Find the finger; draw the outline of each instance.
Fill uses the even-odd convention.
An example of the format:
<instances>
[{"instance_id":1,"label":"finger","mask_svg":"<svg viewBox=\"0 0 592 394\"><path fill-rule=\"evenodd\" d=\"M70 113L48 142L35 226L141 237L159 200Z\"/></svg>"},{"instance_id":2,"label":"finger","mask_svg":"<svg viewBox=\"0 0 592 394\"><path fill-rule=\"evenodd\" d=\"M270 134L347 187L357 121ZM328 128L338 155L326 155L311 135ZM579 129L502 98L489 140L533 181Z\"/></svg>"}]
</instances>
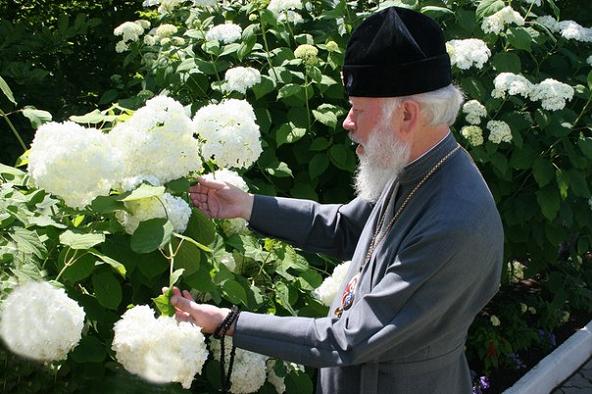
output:
<instances>
[{"instance_id":1,"label":"finger","mask_svg":"<svg viewBox=\"0 0 592 394\"><path fill-rule=\"evenodd\" d=\"M206 177L201 177L199 178L198 179L199 185L216 190L220 189L226 186L226 183L220 181L208 179L204 178Z\"/></svg>"},{"instance_id":2,"label":"finger","mask_svg":"<svg viewBox=\"0 0 592 394\"><path fill-rule=\"evenodd\" d=\"M190 301L195 301L193 297L189 291L185 290L183 290L183 296L187 299L192 300Z\"/></svg>"},{"instance_id":3,"label":"finger","mask_svg":"<svg viewBox=\"0 0 592 394\"><path fill-rule=\"evenodd\" d=\"M181 297L181 292L177 287L173 287L173 296Z\"/></svg>"},{"instance_id":4,"label":"finger","mask_svg":"<svg viewBox=\"0 0 592 394\"><path fill-rule=\"evenodd\" d=\"M177 310L175 313L175 318L179 321L187 321L191 322L193 321L192 317L188 314L184 312L180 311Z\"/></svg>"},{"instance_id":5,"label":"finger","mask_svg":"<svg viewBox=\"0 0 592 394\"><path fill-rule=\"evenodd\" d=\"M183 297L179 294L180 295L176 295L171 298L171 302L174 307L182 311L190 314L195 311L197 307L196 303Z\"/></svg>"},{"instance_id":6,"label":"finger","mask_svg":"<svg viewBox=\"0 0 592 394\"><path fill-rule=\"evenodd\" d=\"M161 293L166 293L168 291L168 287L162 287L161 291L163 292Z\"/></svg>"}]
</instances>

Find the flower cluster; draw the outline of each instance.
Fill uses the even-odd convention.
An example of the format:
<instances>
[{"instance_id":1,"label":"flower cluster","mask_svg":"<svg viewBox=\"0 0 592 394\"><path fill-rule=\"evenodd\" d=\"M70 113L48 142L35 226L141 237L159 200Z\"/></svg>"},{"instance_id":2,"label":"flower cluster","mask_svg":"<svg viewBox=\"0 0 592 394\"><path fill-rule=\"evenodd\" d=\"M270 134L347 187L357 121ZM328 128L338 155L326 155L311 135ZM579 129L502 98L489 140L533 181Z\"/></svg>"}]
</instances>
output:
<instances>
[{"instance_id":1,"label":"flower cluster","mask_svg":"<svg viewBox=\"0 0 592 394\"><path fill-rule=\"evenodd\" d=\"M150 27L150 22L146 20L138 20L133 22L125 22L115 28L113 32L115 36L122 36L122 40L117 43L115 48L116 52L120 53L125 51L129 49L128 43L137 41L144 31Z\"/></svg>"},{"instance_id":2,"label":"flower cluster","mask_svg":"<svg viewBox=\"0 0 592 394\"><path fill-rule=\"evenodd\" d=\"M570 86L564 83L551 79L546 79L535 86L530 94L530 100L535 101L540 100L543 108L547 110L554 111L563 109L566 105L566 101L571 101L574 95L574 89Z\"/></svg>"},{"instance_id":3,"label":"flower cluster","mask_svg":"<svg viewBox=\"0 0 592 394\"><path fill-rule=\"evenodd\" d=\"M160 24L162 25L158 26L154 32L154 35L159 39L167 38L172 36L178 32L178 28L174 25L170 24Z\"/></svg>"},{"instance_id":4,"label":"flower cluster","mask_svg":"<svg viewBox=\"0 0 592 394\"><path fill-rule=\"evenodd\" d=\"M201 151L205 158L214 158L218 167L235 168L246 168L256 161L262 152L259 127L256 123L254 111L250 104L244 100L230 99L218 104L212 104L199 109L194 118L195 130L201 138L206 139Z\"/></svg>"},{"instance_id":5,"label":"flower cluster","mask_svg":"<svg viewBox=\"0 0 592 394\"><path fill-rule=\"evenodd\" d=\"M119 177L120 171L119 166L121 162L117 150L113 149L110 139L100 131L94 128L88 129L72 122L66 122L62 123L50 122L39 127L36 133L30 149L28 171L36 185L62 198L68 206L75 208L82 208L87 205L98 196L108 195L112 186Z\"/></svg>"},{"instance_id":6,"label":"flower cluster","mask_svg":"<svg viewBox=\"0 0 592 394\"><path fill-rule=\"evenodd\" d=\"M482 145L484 141L483 136L483 132L480 126L471 125L471 126L463 126L460 132L463 137L468 141L471 146L477 146Z\"/></svg>"},{"instance_id":7,"label":"flower cluster","mask_svg":"<svg viewBox=\"0 0 592 394\"><path fill-rule=\"evenodd\" d=\"M302 44L297 47L294 52L294 56L297 58L302 59L305 64L309 65L313 65L317 63L318 49L312 45L308 44Z\"/></svg>"},{"instance_id":8,"label":"flower cluster","mask_svg":"<svg viewBox=\"0 0 592 394\"><path fill-rule=\"evenodd\" d=\"M487 112L485 107L479 101L475 100L470 100L463 105L462 110L466 115L467 122L471 124L476 125L481 123L481 118L487 116Z\"/></svg>"},{"instance_id":9,"label":"flower cluster","mask_svg":"<svg viewBox=\"0 0 592 394\"><path fill-rule=\"evenodd\" d=\"M492 15L484 18L481 27L484 32L487 33L499 34L509 25L513 24L521 26L524 25L525 21L523 17L517 11L513 10L511 6L506 6L499 11Z\"/></svg>"},{"instance_id":10,"label":"flower cluster","mask_svg":"<svg viewBox=\"0 0 592 394\"><path fill-rule=\"evenodd\" d=\"M550 32L558 33L567 40L575 40L581 42L592 42L592 28L588 28L584 27L572 20L559 21L548 15L537 17L536 22L552 31Z\"/></svg>"},{"instance_id":11,"label":"flower cluster","mask_svg":"<svg viewBox=\"0 0 592 394\"><path fill-rule=\"evenodd\" d=\"M123 185L127 178L140 176L144 177L151 176L157 178L161 184L183 177L192 171L198 170L201 166L199 158L199 143L193 136L193 125L183 106L173 99L165 96L156 96L146 102L145 106L137 110L126 122L116 125L109 135L113 141L113 145L121 149L122 155L125 159L122 180Z\"/></svg>"},{"instance_id":12,"label":"flower cluster","mask_svg":"<svg viewBox=\"0 0 592 394\"><path fill-rule=\"evenodd\" d=\"M85 317L83 309L73 300L68 297L63 289L56 288L46 282L29 282L14 289L4 301L0 316L0 335L9 349L15 353L28 358L43 361L56 361L65 359L67 355L80 341Z\"/></svg>"},{"instance_id":13,"label":"flower cluster","mask_svg":"<svg viewBox=\"0 0 592 394\"><path fill-rule=\"evenodd\" d=\"M230 392L236 394L243 394L256 392L262 387L266 380L266 364L267 356L251 352L237 348L235 352L234 364L230 380L231 385ZM210 348L213 354L214 359L220 362L221 354L221 341L213 338L210 343ZM229 363L232 346L231 341L225 341L225 357L226 363Z\"/></svg>"},{"instance_id":14,"label":"flower cluster","mask_svg":"<svg viewBox=\"0 0 592 394\"><path fill-rule=\"evenodd\" d=\"M492 120L487 123L487 128L490 132L488 139L492 142L498 144L502 142L510 142L512 139L511 129L507 123L503 121Z\"/></svg>"},{"instance_id":15,"label":"flower cluster","mask_svg":"<svg viewBox=\"0 0 592 394\"><path fill-rule=\"evenodd\" d=\"M346 276L352 261L346 261L339 265L334 268L332 275L324 279L321 285L316 289L315 289L313 294L325 305L330 306L336 296L339 289Z\"/></svg>"},{"instance_id":16,"label":"flower cluster","mask_svg":"<svg viewBox=\"0 0 592 394\"><path fill-rule=\"evenodd\" d=\"M176 232L181 233L185 231L188 222L191 215L191 208L182 198L173 196L165 192L162 196L146 198L125 202L126 211L120 210L116 211L115 216L128 234L133 234L141 222L155 218L168 218Z\"/></svg>"},{"instance_id":17,"label":"flower cluster","mask_svg":"<svg viewBox=\"0 0 592 394\"><path fill-rule=\"evenodd\" d=\"M450 57L452 65L458 67L459 69L466 70L474 66L480 70L491 55L491 52L483 40L477 39L464 39L462 40L451 40L446 43L446 47Z\"/></svg>"},{"instance_id":18,"label":"flower cluster","mask_svg":"<svg viewBox=\"0 0 592 394\"><path fill-rule=\"evenodd\" d=\"M224 88L228 91L237 91L245 95L247 89L261 82L261 77L260 72L256 69L248 67L236 67L230 69L226 71L225 76L225 83Z\"/></svg>"},{"instance_id":19,"label":"flower cluster","mask_svg":"<svg viewBox=\"0 0 592 394\"><path fill-rule=\"evenodd\" d=\"M206 175L203 177L208 180L215 180L228 183L229 184L237 187L245 192L249 191L247 184L236 172L227 169L223 169ZM224 233L228 236L245 232L247 228L247 222L241 218L236 218L232 219L226 219L221 221L221 227Z\"/></svg>"},{"instance_id":20,"label":"flower cluster","mask_svg":"<svg viewBox=\"0 0 592 394\"><path fill-rule=\"evenodd\" d=\"M193 124L182 105L174 100L164 96L157 96L147 101L145 107L140 108L126 121L115 126L108 135L96 129L88 129L71 122L59 123L52 122L42 125L37 131L31 148L29 160L29 172L36 185L62 198L69 207L82 208L88 205L95 197L109 195L110 189L130 190L143 180L148 180L153 184L163 184L169 181L180 178L201 167L198 141L193 136Z\"/></svg>"},{"instance_id":21,"label":"flower cluster","mask_svg":"<svg viewBox=\"0 0 592 394\"><path fill-rule=\"evenodd\" d=\"M295 24L303 22L303 18L298 12L294 11L295 9L299 10L303 8L303 4L301 0L271 0L267 8L275 15L278 21L285 22L290 22Z\"/></svg>"},{"instance_id":22,"label":"flower cluster","mask_svg":"<svg viewBox=\"0 0 592 394\"><path fill-rule=\"evenodd\" d=\"M181 383L184 388L189 389L196 373L200 373L208 355L205 339L200 329L189 322L177 322L175 318L163 316L156 319L153 310L144 304L128 310L114 326L114 336L112 348L116 353L116 359L130 372L156 383L177 382Z\"/></svg>"},{"instance_id":23,"label":"flower cluster","mask_svg":"<svg viewBox=\"0 0 592 394\"><path fill-rule=\"evenodd\" d=\"M495 88L490 95L495 98L505 98L506 94L513 95L520 95L526 98L528 98L534 86L530 81L523 76L507 72L503 72L496 76L494 83Z\"/></svg>"},{"instance_id":24,"label":"flower cluster","mask_svg":"<svg viewBox=\"0 0 592 394\"><path fill-rule=\"evenodd\" d=\"M286 391L285 378L286 375L293 371L297 371L304 372L304 368L302 365L291 362L283 362L279 360L271 359L267 359L267 379L269 383L273 386L278 394L282 394ZM279 364L282 367L284 372L283 376L278 376L276 369Z\"/></svg>"},{"instance_id":25,"label":"flower cluster","mask_svg":"<svg viewBox=\"0 0 592 394\"><path fill-rule=\"evenodd\" d=\"M592 55L590 55L586 60L586 61L588 65L592 66Z\"/></svg>"},{"instance_id":26,"label":"flower cluster","mask_svg":"<svg viewBox=\"0 0 592 394\"><path fill-rule=\"evenodd\" d=\"M241 38L242 28L238 25L230 23L225 23L214 26L207 31L206 36L207 41L213 41L217 40L227 44L238 40Z\"/></svg>"}]
</instances>

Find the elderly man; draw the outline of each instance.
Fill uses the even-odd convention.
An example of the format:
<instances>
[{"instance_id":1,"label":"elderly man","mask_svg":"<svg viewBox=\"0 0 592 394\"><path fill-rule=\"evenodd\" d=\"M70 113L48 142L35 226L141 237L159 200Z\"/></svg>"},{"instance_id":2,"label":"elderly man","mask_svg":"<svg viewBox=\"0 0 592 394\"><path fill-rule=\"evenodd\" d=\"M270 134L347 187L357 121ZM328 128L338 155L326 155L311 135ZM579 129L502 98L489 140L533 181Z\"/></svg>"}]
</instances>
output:
<instances>
[{"instance_id":1,"label":"elderly man","mask_svg":"<svg viewBox=\"0 0 592 394\"><path fill-rule=\"evenodd\" d=\"M342 125L358 145L356 150L360 163L356 178L357 198L345 205L323 205L310 201L249 195L225 183L204 180L190 190L194 204L213 218L243 217L255 231L287 241L303 249L352 260L352 265L326 318L287 317L242 312L226 332L237 347L320 369L317 393L471 393L471 381L464 348L468 328L476 315L497 291L503 256L503 229L492 196L477 168L449 131L462 102L462 95L451 83L451 69L441 29L432 19L410 10L392 7L370 16L354 32L346 50L343 77L352 108ZM191 318L207 332L214 332L230 310L193 302L187 294L176 289L172 302L177 307L179 318Z\"/></svg>"}]
</instances>

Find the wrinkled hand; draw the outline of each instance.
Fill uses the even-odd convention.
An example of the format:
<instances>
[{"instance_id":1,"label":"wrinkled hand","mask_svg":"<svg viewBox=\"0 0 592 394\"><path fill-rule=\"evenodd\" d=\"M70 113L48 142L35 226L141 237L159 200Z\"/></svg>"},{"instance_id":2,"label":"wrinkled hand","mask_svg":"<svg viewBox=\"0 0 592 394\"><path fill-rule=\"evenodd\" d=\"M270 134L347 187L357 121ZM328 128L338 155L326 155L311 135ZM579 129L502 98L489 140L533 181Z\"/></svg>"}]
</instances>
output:
<instances>
[{"instance_id":1,"label":"wrinkled hand","mask_svg":"<svg viewBox=\"0 0 592 394\"><path fill-rule=\"evenodd\" d=\"M253 196L234 186L225 182L212 180L208 180L204 178L200 178L199 183L190 187L189 190L190 197L194 205L211 218L234 218L241 217L247 221L250 219L253 202Z\"/></svg>"},{"instance_id":2,"label":"wrinkled hand","mask_svg":"<svg viewBox=\"0 0 592 394\"><path fill-rule=\"evenodd\" d=\"M202 328L202 332L212 334L231 310L227 308L220 308L216 306L207 304L197 304L191 295L187 290L180 291L177 287L173 287L173 297L171 297L171 304L175 307L176 311L175 317L180 321L189 321L194 323ZM234 323L225 334L228 335L234 335ZM162 292L166 291L165 287Z\"/></svg>"}]
</instances>

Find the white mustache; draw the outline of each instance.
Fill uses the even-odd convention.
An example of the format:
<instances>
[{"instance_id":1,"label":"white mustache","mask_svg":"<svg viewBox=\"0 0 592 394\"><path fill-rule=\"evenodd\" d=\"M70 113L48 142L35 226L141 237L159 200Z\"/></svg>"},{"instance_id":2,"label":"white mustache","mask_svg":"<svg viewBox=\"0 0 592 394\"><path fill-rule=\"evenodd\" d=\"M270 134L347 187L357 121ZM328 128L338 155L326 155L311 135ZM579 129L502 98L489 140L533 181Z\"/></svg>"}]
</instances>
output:
<instances>
[{"instance_id":1,"label":"white mustache","mask_svg":"<svg viewBox=\"0 0 592 394\"><path fill-rule=\"evenodd\" d=\"M358 144L362 144L361 143L353 134L349 133L348 136L350 140L354 143Z\"/></svg>"}]
</instances>

